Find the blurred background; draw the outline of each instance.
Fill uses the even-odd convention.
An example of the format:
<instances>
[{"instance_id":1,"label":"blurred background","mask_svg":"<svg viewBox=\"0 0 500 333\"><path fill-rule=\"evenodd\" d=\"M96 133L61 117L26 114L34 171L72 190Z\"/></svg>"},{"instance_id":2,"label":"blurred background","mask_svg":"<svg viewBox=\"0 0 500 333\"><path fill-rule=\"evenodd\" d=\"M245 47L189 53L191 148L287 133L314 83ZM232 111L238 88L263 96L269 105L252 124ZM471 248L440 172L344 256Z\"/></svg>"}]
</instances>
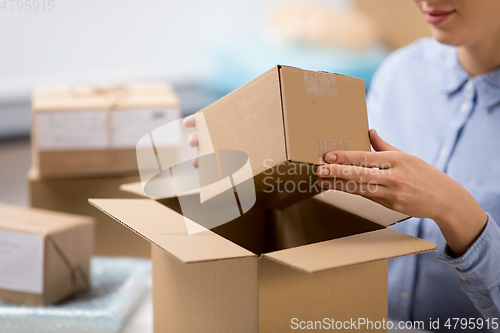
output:
<instances>
[{"instance_id":1,"label":"blurred background","mask_svg":"<svg viewBox=\"0 0 500 333\"><path fill-rule=\"evenodd\" d=\"M23 2L5 1L0 9L0 140L29 137L30 128L30 99L33 88L44 85L69 85L81 82L90 82L103 85L134 81L166 81L174 85L181 99L183 114L193 113L277 64L291 65L313 70L323 70L362 77L368 88L372 74L388 52L428 34L427 27L412 0L331 0L288 1L278 0L192 0L176 1L168 0L118 1L76 0L70 1L46 0L43 10L41 2L37 11L32 7L28 9Z\"/></svg>"}]
</instances>

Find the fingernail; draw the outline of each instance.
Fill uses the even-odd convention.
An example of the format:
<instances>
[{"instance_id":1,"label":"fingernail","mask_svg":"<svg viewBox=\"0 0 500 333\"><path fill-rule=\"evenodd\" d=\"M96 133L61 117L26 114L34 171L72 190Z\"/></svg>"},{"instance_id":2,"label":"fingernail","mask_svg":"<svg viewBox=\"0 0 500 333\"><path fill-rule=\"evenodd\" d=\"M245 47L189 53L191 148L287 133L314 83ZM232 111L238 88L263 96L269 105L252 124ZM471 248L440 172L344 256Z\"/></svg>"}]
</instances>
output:
<instances>
[{"instance_id":1,"label":"fingernail","mask_svg":"<svg viewBox=\"0 0 500 333\"><path fill-rule=\"evenodd\" d=\"M337 161L338 157L335 153L328 153L325 157L325 161L328 163L333 163Z\"/></svg>"},{"instance_id":2,"label":"fingernail","mask_svg":"<svg viewBox=\"0 0 500 333\"><path fill-rule=\"evenodd\" d=\"M325 168L319 168L318 171L318 176L328 176L330 173L329 169Z\"/></svg>"}]
</instances>

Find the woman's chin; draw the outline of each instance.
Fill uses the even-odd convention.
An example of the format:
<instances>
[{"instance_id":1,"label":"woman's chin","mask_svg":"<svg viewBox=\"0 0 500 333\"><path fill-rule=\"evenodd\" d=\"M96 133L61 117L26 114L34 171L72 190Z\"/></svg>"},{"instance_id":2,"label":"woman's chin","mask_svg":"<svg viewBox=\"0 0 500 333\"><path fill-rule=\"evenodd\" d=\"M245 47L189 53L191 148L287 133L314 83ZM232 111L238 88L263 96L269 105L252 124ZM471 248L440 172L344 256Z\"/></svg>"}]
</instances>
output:
<instances>
[{"instance_id":1,"label":"woman's chin","mask_svg":"<svg viewBox=\"0 0 500 333\"><path fill-rule=\"evenodd\" d=\"M443 31L443 30L432 27L432 34L435 39L440 43L448 45L457 47L465 44L467 43L463 40L466 39L458 33L447 31Z\"/></svg>"}]
</instances>

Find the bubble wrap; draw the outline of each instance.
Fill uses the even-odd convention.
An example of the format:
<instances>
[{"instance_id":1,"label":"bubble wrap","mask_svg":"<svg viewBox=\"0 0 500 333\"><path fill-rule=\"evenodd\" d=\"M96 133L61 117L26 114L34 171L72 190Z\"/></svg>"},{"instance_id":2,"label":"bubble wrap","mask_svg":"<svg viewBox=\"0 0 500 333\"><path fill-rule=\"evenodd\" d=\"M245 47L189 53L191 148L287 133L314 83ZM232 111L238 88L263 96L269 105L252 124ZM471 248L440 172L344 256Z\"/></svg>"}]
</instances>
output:
<instances>
[{"instance_id":1,"label":"bubble wrap","mask_svg":"<svg viewBox=\"0 0 500 333\"><path fill-rule=\"evenodd\" d=\"M91 289L78 294L66 301L57 305L42 307L33 307L21 306L0 302L0 332L5 333L78 333L82 332L103 333L119 332L129 315L150 287L151 279L151 261L144 259L95 257L91 261Z\"/></svg>"}]
</instances>

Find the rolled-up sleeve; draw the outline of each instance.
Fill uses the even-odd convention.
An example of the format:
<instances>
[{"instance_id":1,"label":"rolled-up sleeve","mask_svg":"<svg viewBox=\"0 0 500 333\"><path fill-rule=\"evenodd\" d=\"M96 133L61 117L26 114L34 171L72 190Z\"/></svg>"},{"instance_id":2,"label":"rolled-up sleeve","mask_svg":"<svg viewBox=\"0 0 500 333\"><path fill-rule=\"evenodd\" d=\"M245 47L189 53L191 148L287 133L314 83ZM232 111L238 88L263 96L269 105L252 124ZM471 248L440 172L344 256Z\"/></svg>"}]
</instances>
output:
<instances>
[{"instance_id":1,"label":"rolled-up sleeve","mask_svg":"<svg viewBox=\"0 0 500 333\"><path fill-rule=\"evenodd\" d=\"M437 257L441 260L448 264L453 270L457 276L463 290L469 297L477 308L486 318L498 318L495 320L500 322L500 227L488 213L488 220L485 228L479 237L467 251L464 255L455 258L450 255L452 253L447 245L444 253L444 257ZM500 328L494 330L500 332Z\"/></svg>"}]
</instances>

